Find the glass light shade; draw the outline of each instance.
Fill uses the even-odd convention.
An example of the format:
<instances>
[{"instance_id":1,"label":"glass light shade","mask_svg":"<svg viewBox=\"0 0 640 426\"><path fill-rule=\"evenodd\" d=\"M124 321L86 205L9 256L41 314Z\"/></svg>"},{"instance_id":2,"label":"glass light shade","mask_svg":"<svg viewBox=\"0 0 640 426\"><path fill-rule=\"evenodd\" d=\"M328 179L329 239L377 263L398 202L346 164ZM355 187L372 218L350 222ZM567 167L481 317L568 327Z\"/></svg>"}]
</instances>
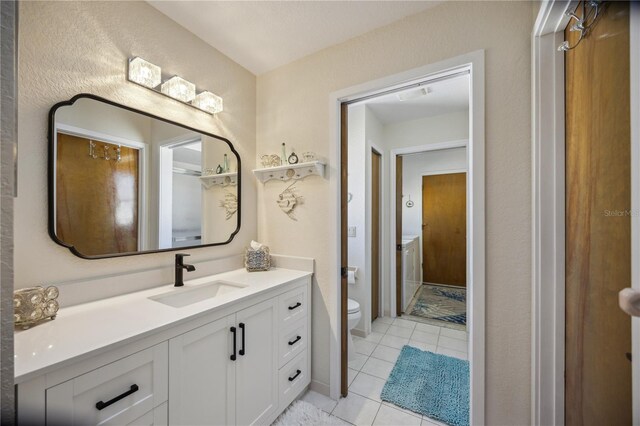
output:
<instances>
[{"instance_id":1,"label":"glass light shade","mask_svg":"<svg viewBox=\"0 0 640 426\"><path fill-rule=\"evenodd\" d=\"M220 97L212 93L207 91L203 91L195 97L192 103L195 107L207 112L213 114L223 111L223 99Z\"/></svg>"},{"instance_id":2,"label":"glass light shade","mask_svg":"<svg viewBox=\"0 0 640 426\"><path fill-rule=\"evenodd\" d=\"M179 100L183 102L188 102L192 101L195 97L195 85L189 81L185 80L178 76L174 76L161 85L161 92L166 95L175 99Z\"/></svg>"},{"instance_id":3,"label":"glass light shade","mask_svg":"<svg viewBox=\"0 0 640 426\"><path fill-rule=\"evenodd\" d=\"M150 63L139 57L136 57L129 60L128 79L131 81L149 88L154 88L161 84L161 68L151 63Z\"/></svg>"}]
</instances>

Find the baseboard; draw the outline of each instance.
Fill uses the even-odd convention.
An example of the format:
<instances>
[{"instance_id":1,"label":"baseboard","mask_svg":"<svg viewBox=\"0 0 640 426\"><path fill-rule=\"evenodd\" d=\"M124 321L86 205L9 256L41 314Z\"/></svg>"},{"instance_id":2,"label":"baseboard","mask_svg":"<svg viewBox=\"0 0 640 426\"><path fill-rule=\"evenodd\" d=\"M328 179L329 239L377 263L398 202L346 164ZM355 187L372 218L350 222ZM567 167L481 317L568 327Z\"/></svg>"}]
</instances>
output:
<instances>
[{"instance_id":1,"label":"baseboard","mask_svg":"<svg viewBox=\"0 0 640 426\"><path fill-rule=\"evenodd\" d=\"M354 329L351 330L351 334L354 336L363 337L361 338L366 338L366 333L362 330L354 328Z\"/></svg>"},{"instance_id":2,"label":"baseboard","mask_svg":"<svg viewBox=\"0 0 640 426\"><path fill-rule=\"evenodd\" d=\"M312 380L309 387L312 390L328 397L330 397L330 386L327 384L314 380Z\"/></svg>"}]
</instances>

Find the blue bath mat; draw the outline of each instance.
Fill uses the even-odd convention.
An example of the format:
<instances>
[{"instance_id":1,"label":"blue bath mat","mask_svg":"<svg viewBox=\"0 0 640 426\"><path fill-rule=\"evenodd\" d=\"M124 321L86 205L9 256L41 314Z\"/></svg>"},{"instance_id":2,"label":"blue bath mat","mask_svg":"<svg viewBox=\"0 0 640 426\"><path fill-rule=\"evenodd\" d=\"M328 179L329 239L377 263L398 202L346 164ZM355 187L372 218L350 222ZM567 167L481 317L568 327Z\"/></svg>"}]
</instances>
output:
<instances>
[{"instance_id":1,"label":"blue bath mat","mask_svg":"<svg viewBox=\"0 0 640 426\"><path fill-rule=\"evenodd\" d=\"M469 365L468 361L420 350L410 346L404 346L394 367L381 393L381 399L401 407L453 426L469 426Z\"/></svg>"}]
</instances>

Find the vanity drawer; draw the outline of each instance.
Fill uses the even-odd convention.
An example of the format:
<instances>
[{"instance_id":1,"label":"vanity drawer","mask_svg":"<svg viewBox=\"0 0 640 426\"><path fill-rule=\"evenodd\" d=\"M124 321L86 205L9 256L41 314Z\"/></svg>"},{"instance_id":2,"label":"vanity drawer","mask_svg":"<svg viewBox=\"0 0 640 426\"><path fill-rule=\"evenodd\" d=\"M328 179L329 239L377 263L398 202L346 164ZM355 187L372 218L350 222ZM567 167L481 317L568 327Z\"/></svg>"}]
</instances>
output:
<instances>
[{"instance_id":1,"label":"vanity drawer","mask_svg":"<svg viewBox=\"0 0 640 426\"><path fill-rule=\"evenodd\" d=\"M308 286L306 285L290 291L279 296L279 312L281 325L287 326L306 316L308 312Z\"/></svg>"},{"instance_id":2,"label":"vanity drawer","mask_svg":"<svg viewBox=\"0 0 640 426\"><path fill-rule=\"evenodd\" d=\"M279 338L279 367L283 366L292 359L307 348L308 332L307 322L306 318L302 318L289 326L281 330Z\"/></svg>"},{"instance_id":3,"label":"vanity drawer","mask_svg":"<svg viewBox=\"0 0 640 426\"><path fill-rule=\"evenodd\" d=\"M300 393L310 382L310 373L309 369L307 351L305 350L284 367L279 370L279 406L280 410L284 410Z\"/></svg>"},{"instance_id":4,"label":"vanity drawer","mask_svg":"<svg viewBox=\"0 0 640 426\"><path fill-rule=\"evenodd\" d=\"M98 425L129 424L167 400L168 390L168 342L163 343L136 353L65 382L46 390L46 413L47 425Z\"/></svg>"},{"instance_id":5,"label":"vanity drawer","mask_svg":"<svg viewBox=\"0 0 640 426\"><path fill-rule=\"evenodd\" d=\"M161 405L150 411L145 414L132 422L127 424L127 426L168 426L168 405L166 402Z\"/></svg>"}]
</instances>

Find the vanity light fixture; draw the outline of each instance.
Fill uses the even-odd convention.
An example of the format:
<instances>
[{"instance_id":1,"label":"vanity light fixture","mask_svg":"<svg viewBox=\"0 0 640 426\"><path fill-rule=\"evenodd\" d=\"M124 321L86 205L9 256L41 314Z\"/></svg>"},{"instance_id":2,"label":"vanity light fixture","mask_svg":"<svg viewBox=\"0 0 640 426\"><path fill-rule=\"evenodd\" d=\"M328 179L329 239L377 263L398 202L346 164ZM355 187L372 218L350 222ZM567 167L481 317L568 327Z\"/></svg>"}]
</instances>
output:
<instances>
[{"instance_id":1,"label":"vanity light fixture","mask_svg":"<svg viewBox=\"0 0 640 426\"><path fill-rule=\"evenodd\" d=\"M139 57L134 57L129 60L128 75L128 79L133 82L148 88L152 89L161 84L161 68Z\"/></svg>"},{"instance_id":2,"label":"vanity light fixture","mask_svg":"<svg viewBox=\"0 0 640 426\"><path fill-rule=\"evenodd\" d=\"M162 82L162 75L161 68L139 57L134 57L129 59L128 64L128 80L132 82L174 99L212 115L217 113L223 111L223 99L211 92L205 90L198 93L194 84L176 75Z\"/></svg>"},{"instance_id":3,"label":"vanity light fixture","mask_svg":"<svg viewBox=\"0 0 640 426\"><path fill-rule=\"evenodd\" d=\"M161 86L161 92L166 95L173 98L186 103L190 102L196 97L196 92L195 85L189 81L185 80L178 76L174 76L165 82Z\"/></svg>"},{"instance_id":4,"label":"vanity light fixture","mask_svg":"<svg viewBox=\"0 0 640 426\"><path fill-rule=\"evenodd\" d=\"M223 111L223 102L222 98L208 91L203 91L195 97L192 103L193 105L202 110L208 112L212 114Z\"/></svg>"}]
</instances>

